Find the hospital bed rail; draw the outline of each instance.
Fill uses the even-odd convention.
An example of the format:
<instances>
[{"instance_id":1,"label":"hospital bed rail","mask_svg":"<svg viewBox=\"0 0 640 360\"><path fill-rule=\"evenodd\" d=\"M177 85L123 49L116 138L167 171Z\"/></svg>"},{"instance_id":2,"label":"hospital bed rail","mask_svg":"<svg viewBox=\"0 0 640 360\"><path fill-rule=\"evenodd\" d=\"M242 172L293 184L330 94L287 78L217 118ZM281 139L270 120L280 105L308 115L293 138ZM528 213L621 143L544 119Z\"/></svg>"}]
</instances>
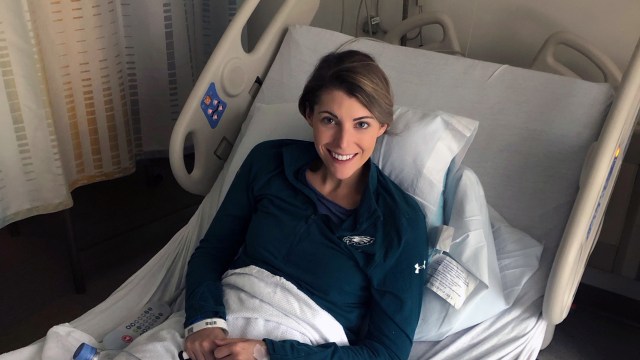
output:
<instances>
[{"instance_id":1,"label":"hospital bed rail","mask_svg":"<svg viewBox=\"0 0 640 360\"><path fill-rule=\"evenodd\" d=\"M567 316L590 255L598 238L604 218L604 213L608 203L633 131L637 121L640 104L640 40L639 38L598 140L592 148L585 162L580 179L580 188L555 257L546 288L543 306L543 316L549 323L543 346L550 344L556 325L563 321Z\"/></svg>"},{"instance_id":2,"label":"hospital bed rail","mask_svg":"<svg viewBox=\"0 0 640 360\"><path fill-rule=\"evenodd\" d=\"M253 12L261 0L245 0L228 27L205 66L186 102L175 125L171 135L169 157L171 168L178 183L186 190L196 194L206 195L220 172L255 96L254 87L260 85L273 61L288 27L297 24L308 25L319 7L320 0L285 0L254 48L247 54L242 45L243 30ZM211 83L215 83L216 89L227 104L224 114L215 130L210 129L207 121L189 121L193 119L205 118L199 104ZM184 159L184 150L186 141L190 136L193 142L195 161L191 173L187 170Z\"/></svg>"}]
</instances>

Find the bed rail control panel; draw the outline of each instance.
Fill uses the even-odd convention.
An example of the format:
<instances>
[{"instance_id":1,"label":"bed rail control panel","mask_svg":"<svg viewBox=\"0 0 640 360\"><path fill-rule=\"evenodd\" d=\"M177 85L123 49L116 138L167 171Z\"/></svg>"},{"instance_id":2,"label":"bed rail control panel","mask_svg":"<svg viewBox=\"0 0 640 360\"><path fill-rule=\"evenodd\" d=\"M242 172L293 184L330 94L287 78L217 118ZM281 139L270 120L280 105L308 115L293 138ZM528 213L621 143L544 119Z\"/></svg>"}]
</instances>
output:
<instances>
[{"instance_id":1,"label":"bed rail control panel","mask_svg":"<svg viewBox=\"0 0 640 360\"><path fill-rule=\"evenodd\" d=\"M103 340L103 345L106 349L113 350L123 349L140 336L166 320L171 312L169 306L163 303L157 302L149 302L142 307L140 314L124 322L105 336Z\"/></svg>"},{"instance_id":2,"label":"bed rail control panel","mask_svg":"<svg viewBox=\"0 0 640 360\"><path fill-rule=\"evenodd\" d=\"M227 107L227 103L218 95L216 88L215 83L212 82L207 89L201 101L200 106L211 128L215 129L222 118Z\"/></svg>"}]
</instances>

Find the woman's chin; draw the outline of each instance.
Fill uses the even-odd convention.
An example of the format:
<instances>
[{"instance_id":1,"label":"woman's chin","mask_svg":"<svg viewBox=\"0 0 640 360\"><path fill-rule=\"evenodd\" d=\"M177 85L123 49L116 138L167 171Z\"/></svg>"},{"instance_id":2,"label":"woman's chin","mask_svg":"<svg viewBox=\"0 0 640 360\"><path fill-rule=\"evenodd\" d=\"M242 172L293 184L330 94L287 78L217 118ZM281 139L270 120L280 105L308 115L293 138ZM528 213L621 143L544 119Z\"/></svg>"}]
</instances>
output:
<instances>
[{"instance_id":1,"label":"woman's chin","mask_svg":"<svg viewBox=\"0 0 640 360\"><path fill-rule=\"evenodd\" d=\"M353 177L356 172L361 168L355 164L337 164L329 168L330 175L335 178L342 181L347 180Z\"/></svg>"}]
</instances>

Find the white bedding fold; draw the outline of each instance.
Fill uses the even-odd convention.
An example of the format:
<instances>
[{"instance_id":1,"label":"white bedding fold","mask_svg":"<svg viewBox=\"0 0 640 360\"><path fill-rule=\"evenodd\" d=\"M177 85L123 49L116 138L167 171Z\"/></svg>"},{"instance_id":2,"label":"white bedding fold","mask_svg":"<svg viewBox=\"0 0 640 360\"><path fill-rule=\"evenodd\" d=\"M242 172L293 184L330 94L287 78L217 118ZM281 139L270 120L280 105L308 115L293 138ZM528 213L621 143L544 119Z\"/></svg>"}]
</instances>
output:
<instances>
[{"instance_id":1,"label":"white bedding fold","mask_svg":"<svg viewBox=\"0 0 640 360\"><path fill-rule=\"evenodd\" d=\"M258 339L267 338L278 340L297 340L304 343L315 345L332 342L342 345L349 345L343 327L331 315L321 308L311 299L282 277L275 276L263 269L253 266L228 271L223 277L224 301L227 312L227 321L231 337L242 337Z\"/></svg>"},{"instance_id":2,"label":"white bedding fold","mask_svg":"<svg viewBox=\"0 0 640 360\"><path fill-rule=\"evenodd\" d=\"M341 325L329 314L287 280L254 266L228 271L223 277L224 300L226 308L230 337L259 339L266 338L277 340L297 340L304 343L315 345L330 342L334 342L340 345L348 345L348 341ZM175 359L183 344L183 333L184 311L178 311L171 316L166 321L135 340L126 350L142 359ZM83 342L102 348L93 336L76 328L70 324L61 324L50 329L40 346L31 346L13 354L6 354L9 358L57 360L62 359L71 359L76 348ZM25 353L26 349L31 350L30 354Z\"/></svg>"}]
</instances>

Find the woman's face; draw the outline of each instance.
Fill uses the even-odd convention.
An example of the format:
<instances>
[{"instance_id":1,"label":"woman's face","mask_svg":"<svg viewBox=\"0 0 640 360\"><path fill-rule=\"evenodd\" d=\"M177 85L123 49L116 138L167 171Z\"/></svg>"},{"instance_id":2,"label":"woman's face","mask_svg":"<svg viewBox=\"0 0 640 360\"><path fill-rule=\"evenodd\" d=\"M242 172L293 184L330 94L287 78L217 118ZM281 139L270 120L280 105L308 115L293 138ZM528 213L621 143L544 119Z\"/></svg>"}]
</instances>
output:
<instances>
[{"instance_id":1,"label":"woman's face","mask_svg":"<svg viewBox=\"0 0 640 360\"><path fill-rule=\"evenodd\" d=\"M340 90L325 90L321 95L319 101L315 106L313 112L308 112L306 117L313 130L315 147L327 170L329 176L339 180L345 180L359 174L363 165L370 157L374 149L377 138L383 134L388 125L378 122L367 108L362 105L359 101Z\"/></svg>"}]
</instances>

